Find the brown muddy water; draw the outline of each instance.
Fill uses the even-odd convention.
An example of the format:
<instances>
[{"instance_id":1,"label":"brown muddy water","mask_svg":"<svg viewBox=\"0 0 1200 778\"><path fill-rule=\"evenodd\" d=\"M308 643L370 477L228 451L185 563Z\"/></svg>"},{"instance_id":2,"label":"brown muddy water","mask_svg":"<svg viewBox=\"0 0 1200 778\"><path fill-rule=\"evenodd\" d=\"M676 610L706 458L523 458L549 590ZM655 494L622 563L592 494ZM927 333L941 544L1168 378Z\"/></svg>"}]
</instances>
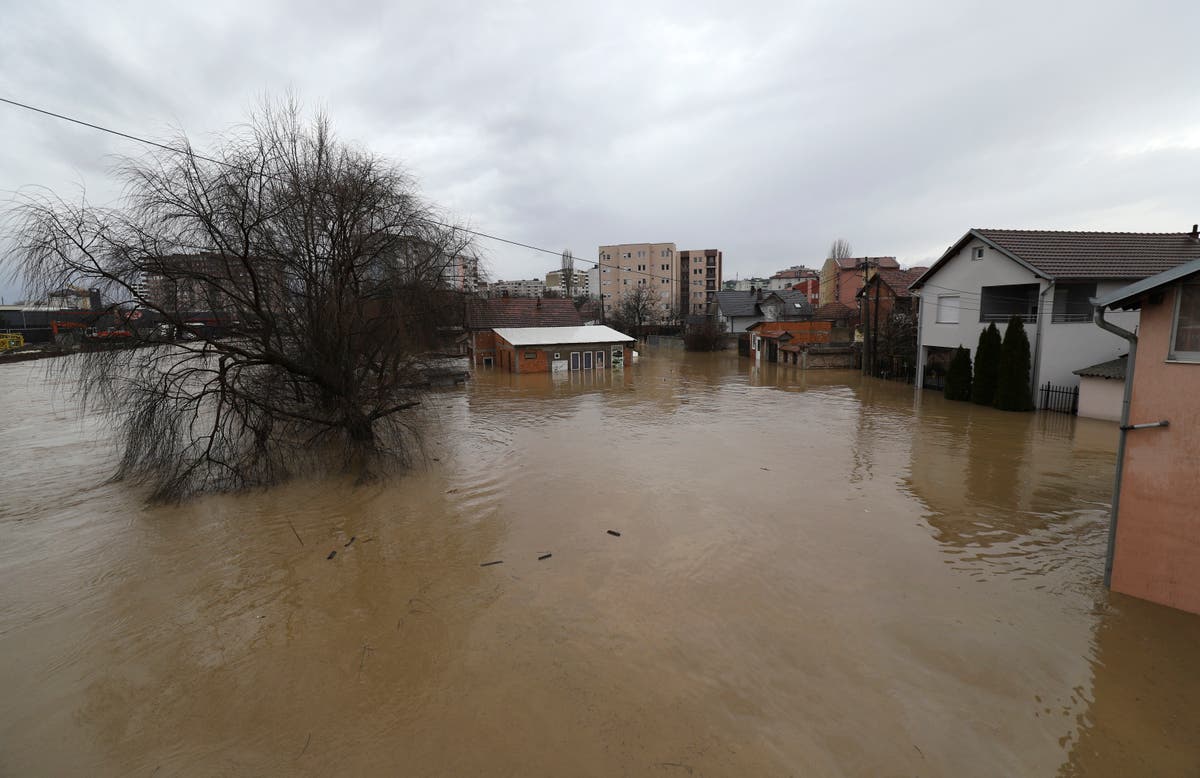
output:
<instances>
[{"instance_id":1,"label":"brown muddy water","mask_svg":"<svg viewBox=\"0 0 1200 778\"><path fill-rule=\"evenodd\" d=\"M1200 770L1200 618L1106 592L1100 581L1116 426L1063 416L1004 414L846 373L751 367L732 353L702 356L649 348L627 372L567 379L489 373L431 400L427 467L369 488L332 480L150 509L128 488L102 482L113 462L94 420L81 420L49 393L38 364L12 365L0 372L6 414L0 417L0 775L718 775L923 775L927 776L1196 775Z\"/></svg>"}]
</instances>

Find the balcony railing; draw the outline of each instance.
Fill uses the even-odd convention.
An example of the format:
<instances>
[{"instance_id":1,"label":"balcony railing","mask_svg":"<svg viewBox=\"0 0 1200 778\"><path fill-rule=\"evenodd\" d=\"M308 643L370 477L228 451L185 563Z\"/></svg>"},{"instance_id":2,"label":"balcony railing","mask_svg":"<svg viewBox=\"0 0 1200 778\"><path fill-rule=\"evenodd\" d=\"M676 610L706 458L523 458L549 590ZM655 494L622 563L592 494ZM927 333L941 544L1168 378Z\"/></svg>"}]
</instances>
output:
<instances>
[{"instance_id":1,"label":"balcony railing","mask_svg":"<svg viewBox=\"0 0 1200 778\"><path fill-rule=\"evenodd\" d=\"M1093 316L1091 312L1085 313L1079 312L1077 313L1054 313L1052 316L1052 323L1088 323L1093 320Z\"/></svg>"},{"instance_id":2,"label":"balcony railing","mask_svg":"<svg viewBox=\"0 0 1200 778\"><path fill-rule=\"evenodd\" d=\"M1004 323L1009 321L1014 315L1024 323L1035 323L1038 316L1034 313L988 313L986 314L981 312L979 320L982 324L991 322L998 323Z\"/></svg>"}]
</instances>

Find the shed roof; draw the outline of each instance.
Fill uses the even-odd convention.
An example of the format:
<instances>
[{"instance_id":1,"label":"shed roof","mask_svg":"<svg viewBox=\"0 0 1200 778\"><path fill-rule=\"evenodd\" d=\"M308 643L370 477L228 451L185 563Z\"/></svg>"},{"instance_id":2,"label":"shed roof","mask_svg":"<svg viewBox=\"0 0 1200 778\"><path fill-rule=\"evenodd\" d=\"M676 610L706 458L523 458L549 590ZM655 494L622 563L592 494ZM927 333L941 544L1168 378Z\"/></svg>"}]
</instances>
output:
<instances>
[{"instance_id":1,"label":"shed roof","mask_svg":"<svg viewBox=\"0 0 1200 778\"><path fill-rule=\"evenodd\" d=\"M472 299L467 302L467 325L469 329L484 330L500 327L553 327L582 325L583 321L572 300L564 298L543 298L498 297L485 299Z\"/></svg>"},{"instance_id":2,"label":"shed roof","mask_svg":"<svg viewBox=\"0 0 1200 778\"><path fill-rule=\"evenodd\" d=\"M619 343L634 342L633 338L605 325L583 325L566 327L508 327L494 328L495 333L513 346L556 345L561 344Z\"/></svg>"},{"instance_id":3,"label":"shed roof","mask_svg":"<svg viewBox=\"0 0 1200 778\"><path fill-rule=\"evenodd\" d=\"M1127 354L1115 359L1073 371L1074 374L1083 377L1096 377L1110 379L1125 379L1127 366Z\"/></svg>"},{"instance_id":4,"label":"shed roof","mask_svg":"<svg viewBox=\"0 0 1200 778\"><path fill-rule=\"evenodd\" d=\"M845 304L839 301L834 301L818 307L814 313L814 320L829 320L848 319L857 315L857 311Z\"/></svg>"}]
</instances>

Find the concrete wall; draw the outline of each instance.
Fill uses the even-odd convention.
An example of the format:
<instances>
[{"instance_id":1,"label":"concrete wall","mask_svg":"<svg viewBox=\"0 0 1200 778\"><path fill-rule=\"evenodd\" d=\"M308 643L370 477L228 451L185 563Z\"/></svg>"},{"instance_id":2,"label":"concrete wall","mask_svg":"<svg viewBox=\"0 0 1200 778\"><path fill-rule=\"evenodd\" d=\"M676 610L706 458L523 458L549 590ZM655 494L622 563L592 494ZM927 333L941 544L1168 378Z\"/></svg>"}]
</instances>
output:
<instances>
[{"instance_id":1,"label":"concrete wall","mask_svg":"<svg viewBox=\"0 0 1200 778\"><path fill-rule=\"evenodd\" d=\"M1119 422L1123 400L1124 380L1084 376L1080 380L1078 415L1084 417Z\"/></svg>"},{"instance_id":2,"label":"concrete wall","mask_svg":"<svg viewBox=\"0 0 1200 778\"><path fill-rule=\"evenodd\" d=\"M1170 427L1128 431L1121 488L1112 584L1113 590L1200 614L1200 469L1200 364L1167 362L1176 290L1171 288L1160 303L1143 307L1131 404L1131 424L1168 419Z\"/></svg>"}]
</instances>

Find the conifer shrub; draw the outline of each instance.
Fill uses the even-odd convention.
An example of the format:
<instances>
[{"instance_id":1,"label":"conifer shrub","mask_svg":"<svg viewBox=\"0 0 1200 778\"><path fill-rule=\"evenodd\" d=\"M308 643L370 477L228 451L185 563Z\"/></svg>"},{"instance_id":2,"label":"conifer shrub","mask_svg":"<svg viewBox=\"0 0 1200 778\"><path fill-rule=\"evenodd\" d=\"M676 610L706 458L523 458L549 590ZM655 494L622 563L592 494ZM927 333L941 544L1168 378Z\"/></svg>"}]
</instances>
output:
<instances>
[{"instance_id":1,"label":"conifer shrub","mask_svg":"<svg viewBox=\"0 0 1200 778\"><path fill-rule=\"evenodd\" d=\"M962 401L967 401L971 399L971 386L972 382L971 367L971 360L969 352L961 344L955 351L948 368L945 381L944 394L947 399Z\"/></svg>"},{"instance_id":2,"label":"conifer shrub","mask_svg":"<svg viewBox=\"0 0 1200 778\"><path fill-rule=\"evenodd\" d=\"M999 377L999 366L1002 343L1002 337L994 322L981 332L975 354L971 398L974 403L989 406L994 405Z\"/></svg>"},{"instance_id":3,"label":"conifer shrub","mask_svg":"<svg viewBox=\"0 0 1200 778\"><path fill-rule=\"evenodd\" d=\"M1030 389L1031 353L1029 341L1020 318L1014 315L1007 324L1000 351L998 382L994 404L997 409L1015 411L1028 411L1034 409Z\"/></svg>"}]
</instances>

